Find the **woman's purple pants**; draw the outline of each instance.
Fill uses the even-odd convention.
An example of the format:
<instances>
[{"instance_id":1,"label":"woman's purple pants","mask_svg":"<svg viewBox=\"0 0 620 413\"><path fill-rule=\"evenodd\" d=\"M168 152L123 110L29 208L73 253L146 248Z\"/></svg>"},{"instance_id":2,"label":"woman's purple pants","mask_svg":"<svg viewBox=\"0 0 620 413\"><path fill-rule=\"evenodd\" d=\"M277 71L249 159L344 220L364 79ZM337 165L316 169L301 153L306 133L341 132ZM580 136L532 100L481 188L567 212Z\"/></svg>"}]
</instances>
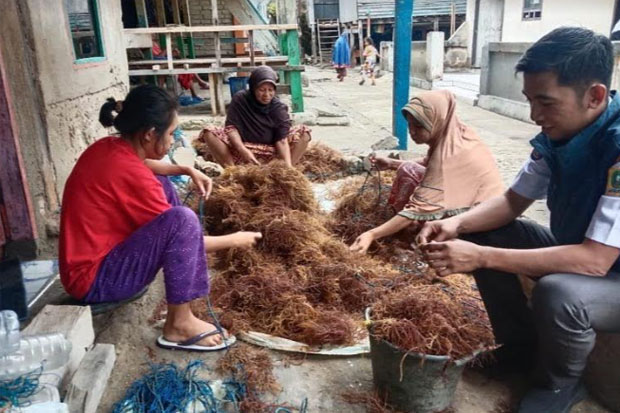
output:
<instances>
[{"instance_id":1,"label":"woman's purple pants","mask_svg":"<svg viewBox=\"0 0 620 413\"><path fill-rule=\"evenodd\" d=\"M130 237L110 251L99 268L94 282L84 300L85 303L111 302L124 300L135 296L153 281L159 270L163 268L166 294L166 299L169 304L182 304L207 295L209 288L207 262L202 229L197 215L189 208L182 206L174 187L167 177L157 176L158 180L162 183L166 197L172 207L135 231Z\"/></svg>"}]
</instances>

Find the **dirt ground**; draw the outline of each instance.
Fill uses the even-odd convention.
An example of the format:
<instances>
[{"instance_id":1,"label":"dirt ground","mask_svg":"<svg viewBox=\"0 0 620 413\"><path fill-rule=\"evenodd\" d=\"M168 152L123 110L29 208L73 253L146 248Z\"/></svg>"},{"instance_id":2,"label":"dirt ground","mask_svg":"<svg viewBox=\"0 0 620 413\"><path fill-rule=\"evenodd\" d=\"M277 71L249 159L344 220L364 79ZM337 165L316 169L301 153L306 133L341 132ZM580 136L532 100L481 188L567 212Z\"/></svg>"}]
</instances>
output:
<instances>
[{"instance_id":1,"label":"dirt ground","mask_svg":"<svg viewBox=\"0 0 620 413\"><path fill-rule=\"evenodd\" d=\"M391 134L391 74L377 80L377 86L359 86L357 75L349 77L342 83L337 83L333 71L308 67L307 74L311 81L305 102L307 108L334 111L349 117L350 126L313 126L313 138L350 154L369 152L371 144ZM116 344L117 362L100 407L99 412L109 412L113 404L121 398L131 382L145 373L149 362L175 362L181 365L192 359L203 359L211 368L222 353L206 354L167 351L155 347L155 340L162 331L146 322L163 295L163 286L160 276L144 297L111 313L95 317L97 342ZM302 360L285 353L271 351L275 366L275 373L283 389L275 399L298 406L304 398L308 398L309 412L365 412L363 407L351 405L343 401L340 395L351 388L372 393L372 374L369 357L331 358L309 356ZM503 117L459 101L458 113L462 120L475 128L493 151L507 186L531 151L527 142L537 131L536 126ZM455 411L461 413L495 412L500 403L522 393L526 383L523 377L513 377L501 380L490 379L472 370L466 370L457 390L454 403ZM528 211L528 216L540 222L546 222L548 215L543 203L538 203ZM576 407L572 412L606 412L597 404L589 399ZM205 114L183 115L183 120L209 117ZM217 378L217 374L210 370L204 377ZM415 153L423 154L424 148L411 148ZM186 131L191 136L196 136L198 130Z\"/></svg>"}]
</instances>

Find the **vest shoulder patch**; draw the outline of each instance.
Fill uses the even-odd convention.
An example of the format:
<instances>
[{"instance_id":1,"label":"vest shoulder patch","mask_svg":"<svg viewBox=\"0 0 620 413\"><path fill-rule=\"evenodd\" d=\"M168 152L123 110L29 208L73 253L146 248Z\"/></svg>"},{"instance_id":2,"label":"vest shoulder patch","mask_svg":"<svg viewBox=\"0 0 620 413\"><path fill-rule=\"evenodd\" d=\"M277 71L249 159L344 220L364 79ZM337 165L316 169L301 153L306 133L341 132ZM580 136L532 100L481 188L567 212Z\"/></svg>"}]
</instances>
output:
<instances>
[{"instance_id":1,"label":"vest shoulder patch","mask_svg":"<svg viewBox=\"0 0 620 413\"><path fill-rule=\"evenodd\" d=\"M620 197L620 163L618 163L609 168L608 174L607 185L605 195L608 196Z\"/></svg>"},{"instance_id":2,"label":"vest shoulder patch","mask_svg":"<svg viewBox=\"0 0 620 413\"><path fill-rule=\"evenodd\" d=\"M533 161L537 161L541 159L542 159L542 154L535 149L531 152L530 157Z\"/></svg>"}]
</instances>

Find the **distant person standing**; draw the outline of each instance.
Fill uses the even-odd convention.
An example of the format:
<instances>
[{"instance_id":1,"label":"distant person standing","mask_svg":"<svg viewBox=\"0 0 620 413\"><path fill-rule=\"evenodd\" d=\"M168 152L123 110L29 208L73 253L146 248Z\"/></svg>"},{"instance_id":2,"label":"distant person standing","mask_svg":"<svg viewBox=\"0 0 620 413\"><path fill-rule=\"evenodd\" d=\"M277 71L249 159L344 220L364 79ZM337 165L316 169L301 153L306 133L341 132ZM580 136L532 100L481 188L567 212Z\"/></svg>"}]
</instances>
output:
<instances>
[{"instance_id":1,"label":"distant person standing","mask_svg":"<svg viewBox=\"0 0 620 413\"><path fill-rule=\"evenodd\" d=\"M375 79L375 75L374 70L377 63L378 52L374 45L372 38L368 37L364 40L365 47L363 51L363 61L362 68L361 72L362 78L359 84L362 85L365 83L366 76L369 76L371 80L373 86L376 85Z\"/></svg>"},{"instance_id":2,"label":"distant person standing","mask_svg":"<svg viewBox=\"0 0 620 413\"><path fill-rule=\"evenodd\" d=\"M342 82L347 73L346 70L351 64L351 54L348 37L348 31L345 30L336 41L333 47L332 63L338 74L337 78Z\"/></svg>"}]
</instances>

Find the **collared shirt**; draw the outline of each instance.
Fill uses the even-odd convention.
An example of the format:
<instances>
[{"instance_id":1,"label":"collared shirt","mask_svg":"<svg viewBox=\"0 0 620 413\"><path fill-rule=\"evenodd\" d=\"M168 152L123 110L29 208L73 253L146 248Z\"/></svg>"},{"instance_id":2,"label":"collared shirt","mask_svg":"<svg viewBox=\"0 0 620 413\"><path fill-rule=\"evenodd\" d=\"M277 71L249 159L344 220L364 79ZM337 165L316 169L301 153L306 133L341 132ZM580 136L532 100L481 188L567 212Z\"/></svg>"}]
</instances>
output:
<instances>
[{"instance_id":1,"label":"collared shirt","mask_svg":"<svg viewBox=\"0 0 620 413\"><path fill-rule=\"evenodd\" d=\"M586 232L585 237L602 244L617 248L620 248L620 196L612 195L608 192L600 197L597 207ZM551 171L545 160L534 150L531 155L525 163L510 188L516 193L526 198L534 200L538 200L546 198L548 188L551 176Z\"/></svg>"}]
</instances>

